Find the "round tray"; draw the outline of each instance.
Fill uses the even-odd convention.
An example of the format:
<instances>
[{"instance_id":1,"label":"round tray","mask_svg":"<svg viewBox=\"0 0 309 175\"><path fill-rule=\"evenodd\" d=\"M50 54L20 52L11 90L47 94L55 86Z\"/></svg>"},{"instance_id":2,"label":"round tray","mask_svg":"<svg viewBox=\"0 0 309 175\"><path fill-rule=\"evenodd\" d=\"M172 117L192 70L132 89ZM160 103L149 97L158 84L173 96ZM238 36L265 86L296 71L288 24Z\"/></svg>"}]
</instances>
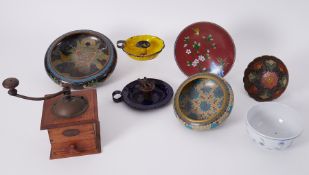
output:
<instances>
[{"instance_id":1,"label":"round tray","mask_svg":"<svg viewBox=\"0 0 309 175\"><path fill-rule=\"evenodd\" d=\"M107 37L100 33L89 30L77 30L65 34L56 39L50 46L47 51L45 57L45 68L50 78L58 84L68 83L75 89L81 89L87 87L92 87L105 80L113 71L116 65L117 60L117 56L114 45L112 43Z\"/></svg>"},{"instance_id":2,"label":"round tray","mask_svg":"<svg viewBox=\"0 0 309 175\"><path fill-rule=\"evenodd\" d=\"M208 22L200 22L189 25L185 28L178 36L176 41L174 50L175 58L179 68L183 71L182 72L189 76L197 73L204 72L208 72L216 74L222 77L228 73L232 67L235 59L235 46L233 41L231 37L225 29L216 24Z\"/></svg>"}]
</instances>

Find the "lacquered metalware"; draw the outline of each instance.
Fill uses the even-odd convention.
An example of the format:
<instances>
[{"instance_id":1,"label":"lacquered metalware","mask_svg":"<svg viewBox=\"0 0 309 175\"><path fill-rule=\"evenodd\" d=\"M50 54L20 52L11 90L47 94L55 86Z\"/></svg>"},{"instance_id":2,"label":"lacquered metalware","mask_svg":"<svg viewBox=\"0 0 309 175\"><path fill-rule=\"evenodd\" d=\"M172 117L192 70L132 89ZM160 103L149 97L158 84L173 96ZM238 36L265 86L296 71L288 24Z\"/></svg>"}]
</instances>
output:
<instances>
[{"instance_id":1,"label":"lacquered metalware","mask_svg":"<svg viewBox=\"0 0 309 175\"><path fill-rule=\"evenodd\" d=\"M118 103L123 101L124 102L129 106L135 109L140 110L147 110L159 108L167 104L171 99L173 95L173 90L171 86L165 82L161 80L150 78L146 78L142 79L139 79L132 82L125 86L122 91L117 90L112 93L114 94L112 94L114 102Z\"/></svg>"},{"instance_id":2,"label":"lacquered metalware","mask_svg":"<svg viewBox=\"0 0 309 175\"><path fill-rule=\"evenodd\" d=\"M129 38L125 40L119 40L117 43L117 47L123 50L127 55L133 59L140 61L144 61L153 59L158 56L158 54L162 51L165 46L163 40L155 36L149 35L137 35L139 36L134 36Z\"/></svg>"},{"instance_id":3,"label":"lacquered metalware","mask_svg":"<svg viewBox=\"0 0 309 175\"><path fill-rule=\"evenodd\" d=\"M73 89L79 89L96 86L99 82L103 82L113 71L116 65L117 60L117 56L114 45L112 43L108 38L101 33L89 30L77 30L65 34L56 39L50 46L47 51L45 57L45 68L50 78L58 84L69 83Z\"/></svg>"},{"instance_id":4,"label":"lacquered metalware","mask_svg":"<svg viewBox=\"0 0 309 175\"><path fill-rule=\"evenodd\" d=\"M178 65L182 72L189 76L198 73L202 72L206 72L213 73L222 77L226 75L230 70L234 64L236 52L234 43L231 37L225 29L218 25L210 22L198 22L190 25L181 31L176 40L174 49L175 59Z\"/></svg>"},{"instance_id":5,"label":"lacquered metalware","mask_svg":"<svg viewBox=\"0 0 309 175\"><path fill-rule=\"evenodd\" d=\"M194 75L190 77L181 84L176 93L174 99L174 107L177 118L188 128L196 130L205 130L217 127L229 116L232 110L233 106L233 102L234 98L232 89L230 85L223 79L215 74L207 73L200 73Z\"/></svg>"},{"instance_id":6,"label":"lacquered metalware","mask_svg":"<svg viewBox=\"0 0 309 175\"><path fill-rule=\"evenodd\" d=\"M289 80L289 76L287 68L283 62L279 59L273 56L262 56L255 59L249 64L244 73L243 82L244 82L244 86L250 97L251 97L258 101L270 101L275 99L281 96L281 95L286 89L288 85Z\"/></svg>"}]
</instances>

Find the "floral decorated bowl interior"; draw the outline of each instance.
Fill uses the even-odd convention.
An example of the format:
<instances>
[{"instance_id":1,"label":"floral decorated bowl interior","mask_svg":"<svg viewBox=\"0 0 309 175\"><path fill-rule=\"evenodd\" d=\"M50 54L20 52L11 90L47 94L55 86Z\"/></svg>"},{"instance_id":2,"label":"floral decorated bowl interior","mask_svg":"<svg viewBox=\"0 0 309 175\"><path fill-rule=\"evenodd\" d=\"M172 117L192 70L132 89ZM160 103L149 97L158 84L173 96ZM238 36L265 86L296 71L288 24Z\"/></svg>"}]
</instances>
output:
<instances>
[{"instance_id":1,"label":"floral decorated bowl interior","mask_svg":"<svg viewBox=\"0 0 309 175\"><path fill-rule=\"evenodd\" d=\"M243 80L245 89L251 97L258 101L270 101L279 97L284 92L287 87L289 78L288 70L284 64L281 60L273 56L263 56L255 59L250 63L245 71Z\"/></svg>"},{"instance_id":2,"label":"floral decorated bowl interior","mask_svg":"<svg viewBox=\"0 0 309 175\"><path fill-rule=\"evenodd\" d=\"M138 35L140 36L135 36L131 37L126 40L121 40L117 42L117 47L123 49L123 51L127 53L131 58L142 61L149 60L154 58L162 51L165 46L163 40L155 36L149 35Z\"/></svg>"},{"instance_id":3,"label":"floral decorated bowl interior","mask_svg":"<svg viewBox=\"0 0 309 175\"><path fill-rule=\"evenodd\" d=\"M198 22L188 26L179 34L175 43L175 58L177 63L179 67L185 74L189 76L201 72L208 72L216 74L222 77L226 75L231 69L235 59L235 48L234 43L231 37L223 28L216 24L208 22Z\"/></svg>"},{"instance_id":4,"label":"floral decorated bowl interior","mask_svg":"<svg viewBox=\"0 0 309 175\"><path fill-rule=\"evenodd\" d=\"M63 35L54 41L51 45L47 51L45 58L45 67L47 72L52 79L58 83L67 83L71 84L73 88L82 88L95 85L98 82L102 81L113 71L116 64L116 60L117 58L116 54L115 49L112 43L108 38L101 34L97 32L88 30L78 30Z\"/></svg>"},{"instance_id":5,"label":"floral decorated bowl interior","mask_svg":"<svg viewBox=\"0 0 309 175\"><path fill-rule=\"evenodd\" d=\"M247 128L250 135L254 140L262 146L271 149L278 149L280 150L289 147L292 143L294 139L300 135L303 129L300 114L292 108L286 105L281 104L272 102L264 102L253 107L248 111L247 116Z\"/></svg>"},{"instance_id":6,"label":"floral decorated bowl interior","mask_svg":"<svg viewBox=\"0 0 309 175\"><path fill-rule=\"evenodd\" d=\"M213 126L219 125L224 119L228 117L232 109L233 103L233 93L231 88L226 81L219 77L213 74L207 73L201 73L192 76L188 79L179 87L175 96L174 107L178 118L180 118L184 122L192 127L192 126L197 125L208 125L212 123L218 121ZM223 119L222 121L217 119Z\"/></svg>"}]
</instances>

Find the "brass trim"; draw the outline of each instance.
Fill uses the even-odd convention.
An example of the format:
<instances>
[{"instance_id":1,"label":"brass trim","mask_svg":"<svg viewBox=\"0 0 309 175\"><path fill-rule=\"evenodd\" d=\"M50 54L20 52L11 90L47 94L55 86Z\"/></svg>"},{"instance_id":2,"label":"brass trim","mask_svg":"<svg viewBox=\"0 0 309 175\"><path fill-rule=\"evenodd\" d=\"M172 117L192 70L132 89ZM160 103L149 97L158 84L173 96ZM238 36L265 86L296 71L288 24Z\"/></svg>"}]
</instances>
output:
<instances>
[{"instance_id":1,"label":"brass trim","mask_svg":"<svg viewBox=\"0 0 309 175\"><path fill-rule=\"evenodd\" d=\"M190 77L181 84L176 93L174 99L174 108L177 115L180 119L187 123L193 124L194 125L195 124L193 123L206 125L211 123L219 118L225 113L229 103L231 96L230 98L230 93L229 89L226 84L225 80L220 77L213 74L204 72L205 73L199 73L194 75ZM202 79L208 78L208 79L216 81L221 87L225 87L224 94L224 101L222 110L216 115L212 116L205 120L198 120L192 119L188 117L184 114L180 108L179 101L179 97L184 87L194 80L198 79L202 78L204 78Z\"/></svg>"}]
</instances>

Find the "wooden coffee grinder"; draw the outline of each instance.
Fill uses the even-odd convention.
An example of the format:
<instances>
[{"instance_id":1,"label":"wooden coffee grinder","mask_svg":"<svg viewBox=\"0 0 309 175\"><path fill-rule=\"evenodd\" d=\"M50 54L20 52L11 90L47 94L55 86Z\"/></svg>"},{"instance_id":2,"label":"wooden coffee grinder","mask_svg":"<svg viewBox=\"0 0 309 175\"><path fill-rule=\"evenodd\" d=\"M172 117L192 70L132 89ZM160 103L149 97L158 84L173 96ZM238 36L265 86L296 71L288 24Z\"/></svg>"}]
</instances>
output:
<instances>
[{"instance_id":1,"label":"wooden coffee grinder","mask_svg":"<svg viewBox=\"0 0 309 175\"><path fill-rule=\"evenodd\" d=\"M2 83L3 87L9 89L8 94L10 95L28 100L32 100L37 101L44 100L41 124L41 130L48 130L49 138L51 145L50 159L65 158L65 157L80 156L90 154L99 153L101 152L100 131L100 127L98 117L97 98L96 89L90 89L71 92L70 85L66 84L63 85L63 90L53 94L46 95L43 97L30 97L18 94L15 88L20 84L17 78L7 78Z\"/></svg>"}]
</instances>

